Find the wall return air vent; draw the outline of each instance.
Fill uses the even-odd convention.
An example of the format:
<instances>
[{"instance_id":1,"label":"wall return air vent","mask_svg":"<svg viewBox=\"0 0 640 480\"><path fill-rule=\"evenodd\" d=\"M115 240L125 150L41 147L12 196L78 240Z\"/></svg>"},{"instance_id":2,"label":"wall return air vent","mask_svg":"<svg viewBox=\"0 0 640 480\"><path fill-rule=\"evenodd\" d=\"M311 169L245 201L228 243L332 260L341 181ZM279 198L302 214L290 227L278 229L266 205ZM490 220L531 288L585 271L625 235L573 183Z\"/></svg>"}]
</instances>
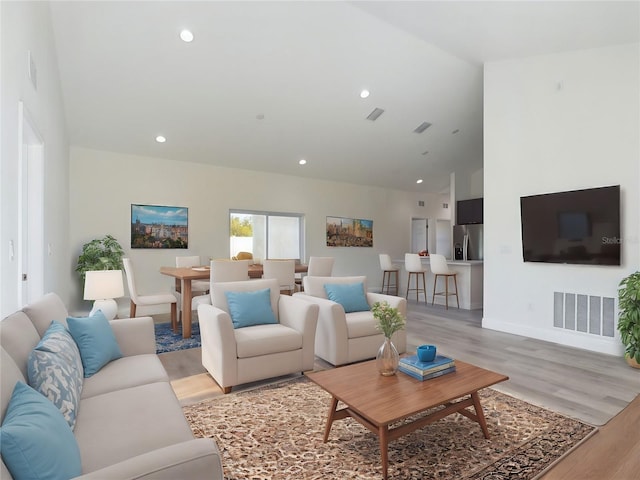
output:
<instances>
[{"instance_id":1,"label":"wall return air vent","mask_svg":"<svg viewBox=\"0 0 640 480\"><path fill-rule=\"evenodd\" d=\"M414 131L414 133L422 133L433 124L426 122L424 122L418 126Z\"/></svg>"},{"instance_id":2,"label":"wall return air vent","mask_svg":"<svg viewBox=\"0 0 640 480\"><path fill-rule=\"evenodd\" d=\"M384 110L380 108L376 108L365 118L371 121L374 121L378 119L384 112Z\"/></svg>"}]
</instances>

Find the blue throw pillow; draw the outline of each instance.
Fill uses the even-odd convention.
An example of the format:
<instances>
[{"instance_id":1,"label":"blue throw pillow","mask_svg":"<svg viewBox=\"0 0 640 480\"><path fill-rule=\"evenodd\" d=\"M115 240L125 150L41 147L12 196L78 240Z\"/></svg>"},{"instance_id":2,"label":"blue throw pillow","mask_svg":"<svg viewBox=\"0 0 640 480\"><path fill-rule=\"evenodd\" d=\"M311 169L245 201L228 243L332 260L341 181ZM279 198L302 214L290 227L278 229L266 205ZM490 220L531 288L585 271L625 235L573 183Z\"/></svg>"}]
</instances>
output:
<instances>
[{"instance_id":1,"label":"blue throw pillow","mask_svg":"<svg viewBox=\"0 0 640 480\"><path fill-rule=\"evenodd\" d=\"M36 347L30 354L28 360L28 377L29 385L46 397L58 408L71 428L74 429L83 382L83 367L80 353L74 340L63 324L53 321Z\"/></svg>"},{"instance_id":2,"label":"blue throw pillow","mask_svg":"<svg viewBox=\"0 0 640 480\"><path fill-rule=\"evenodd\" d=\"M267 289L245 292L226 291L225 294L227 301L232 322L235 329L262 324L274 324L278 323L271 307L270 290L268 287Z\"/></svg>"},{"instance_id":3,"label":"blue throw pillow","mask_svg":"<svg viewBox=\"0 0 640 480\"><path fill-rule=\"evenodd\" d=\"M324 286L326 294L329 299L342 305L346 313L371 310L364 292L364 283L354 283L352 284L325 284Z\"/></svg>"},{"instance_id":4,"label":"blue throw pillow","mask_svg":"<svg viewBox=\"0 0 640 480\"><path fill-rule=\"evenodd\" d=\"M17 382L8 405L5 417L0 428L0 443L2 450L2 458L13 478L33 480L40 479L65 480L82 475L80 453L77 442L69 426L58 409L45 397L22 382Z\"/></svg>"},{"instance_id":5,"label":"blue throw pillow","mask_svg":"<svg viewBox=\"0 0 640 480\"><path fill-rule=\"evenodd\" d=\"M116 339L111 326L102 311L98 310L92 316L83 318L69 317L67 319L69 330L79 349L84 369L84 377L87 378L93 375L109 362L123 356Z\"/></svg>"}]
</instances>

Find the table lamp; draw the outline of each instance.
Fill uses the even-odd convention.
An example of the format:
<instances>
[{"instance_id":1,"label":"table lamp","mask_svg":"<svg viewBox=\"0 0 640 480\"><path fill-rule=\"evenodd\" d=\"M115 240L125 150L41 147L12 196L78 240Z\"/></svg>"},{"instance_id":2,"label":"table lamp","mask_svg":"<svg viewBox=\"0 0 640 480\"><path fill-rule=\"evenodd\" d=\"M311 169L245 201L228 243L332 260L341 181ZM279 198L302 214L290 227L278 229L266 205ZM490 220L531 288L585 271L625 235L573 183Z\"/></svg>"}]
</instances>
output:
<instances>
[{"instance_id":1,"label":"table lamp","mask_svg":"<svg viewBox=\"0 0 640 480\"><path fill-rule=\"evenodd\" d=\"M85 277L84 300L94 300L93 308L90 313L92 316L99 308L108 320L115 318L117 313L117 304L114 298L122 297L124 294L122 275L122 270L104 270L100 271L87 271Z\"/></svg>"}]
</instances>

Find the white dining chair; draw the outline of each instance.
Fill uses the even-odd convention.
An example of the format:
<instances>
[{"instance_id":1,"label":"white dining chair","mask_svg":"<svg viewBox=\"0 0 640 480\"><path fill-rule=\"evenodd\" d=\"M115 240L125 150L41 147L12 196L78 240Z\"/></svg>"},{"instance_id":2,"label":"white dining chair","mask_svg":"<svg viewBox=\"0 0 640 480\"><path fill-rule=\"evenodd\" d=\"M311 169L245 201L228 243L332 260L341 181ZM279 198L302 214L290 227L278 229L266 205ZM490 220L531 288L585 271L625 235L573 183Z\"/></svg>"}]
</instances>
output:
<instances>
[{"instance_id":1,"label":"white dining chair","mask_svg":"<svg viewBox=\"0 0 640 480\"><path fill-rule=\"evenodd\" d=\"M192 302L191 306L192 310L197 310L198 302L193 300L197 297L208 294L210 287L210 282L207 280L191 280L192 292ZM181 268L187 268L198 267L202 265L200 256L176 256L176 267ZM178 279L173 293L176 297L178 301L178 321L182 323L182 295L180 283Z\"/></svg>"},{"instance_id":2,"label":"white dining chair","mask_svg":"<svg viewBox=\"0 0 640 480\"><path fill-rule=\"evenodd\" d=\"M201 260L200 256L176 256L176 267L181 268L198 267L202 266ZM210 282L207 280L192 280L192 292L196 292L200 294L208 292L210 288Z\"/></svg>"},{"instance_id":3,"label":"white dining chair","mask_svg":"<svg viewBox=\"0 0 640 480\"><path fill-rule=\"evenodd\" d=\"M405 255L405 269L408 273L408 277L406 297L408 299L409 294L412 290L416 292L416 301L419 301L419 293L422 292L426 303L427 302L426 291L426 283L425 270L422 264L419 254L407 253ZM415 288L410 288L411 281L412 277L415 278ZM422 288L420 288L420 279L422 279Z\"/></svg>"},{"instance_id":4,"label":"white dining chair","mask_svg":"<svg viewBox=\"0 0 640 480\"><path fill-rule=\"evenodd\" d=\"M293 294L295 290L295 260L280 260L270 259L263 261L263 273L262 278L268 279L272 278L278 280L281 293Z\"/></svg>"},{"instance_id":5,"label":"white dining chair","mask_svg":"<svg viewBox=\"0 0 640 480\"><path fill-rule=\"evenodd\" d=\"M130 258L123 258L123 263L129 291L131 299L130 304L130 317L136 317L137 306L148 306L166 304L170 304L171 312L171 325L173 330L177 331L177 298L171 293L160 293L144 295L139 294L136 286L134 270L132 262Z\"/></svg>"},{"instance_id":6,"label":"white dining chair","mask_svg":"<svg viewBox=\"0 0 640 480\"><path fill-rule=\"evenodd\" d=\"M448 309L448 297L454 295L456 296L457 306L459 309L459 302L457 282L457 273L449 269L446 259L443 255L435 254L430 254L430 265L431 271L434 275L434 284L432 300L432 305L434 304L435 296L438 295L445 295L445 301L446 309ZM444 277L445 283L445 288L444 292L436 292L437 281L439 277ZM449 278L453 277L455 289L455 292L449 294Z\"/></svg>"},{"instance_id":7,"label":"white dining chair","mask_svg":"<svg viewBox=\"0 0 640 480\"><path fill-rule=\"evenodd\" d=\"M233 282L250 280L249 273L249 266L252 260L237 260L215 259L210 261L210 285L212 288L215 283L226 282ZM212 305L211 291L210 294L194 297L193 309L198 310L200 305L205 304Z\"/></svg>"},{"instance_id":8,"label":"white dining chair","mask_svg":"<svg viewBox=\"0 0 640 480\"><path fill-rule=\"evenodd\" d=\"M210 265L210 283L211 285L216 282L224 282L249 280L249 265L252 260L211 260Z\"/></svg>"},{"instance_id":9,"label":"white dining chair","mask_svg":"<svg viewBox=\"0 0 640 480\"><path fill-rule=\"evenodd\" d=\"M325 277L332 276L332 272L334 263L334 257L326 257L310 256L309 259L307 275L312 276L318 276Z\"/></svg>"}]
</instances>

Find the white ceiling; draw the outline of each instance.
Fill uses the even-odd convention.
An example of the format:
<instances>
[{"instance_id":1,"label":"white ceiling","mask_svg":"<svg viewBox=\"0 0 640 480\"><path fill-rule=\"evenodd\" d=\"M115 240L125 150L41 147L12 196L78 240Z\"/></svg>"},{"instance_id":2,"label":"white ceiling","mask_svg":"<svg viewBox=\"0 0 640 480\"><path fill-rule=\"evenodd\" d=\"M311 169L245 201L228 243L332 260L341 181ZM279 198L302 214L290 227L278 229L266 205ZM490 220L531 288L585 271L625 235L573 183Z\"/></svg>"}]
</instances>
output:
<instances>
[{"instance_id":1,"label":"white ceiling","mask_svg":"<svg viewBox=\"0 0 640 480\"><path fill-rule=\"evenodd\" d=\"M55 2L50 3L71 144L96 149L418 191L446 191L450 172L472 172L482 167L482 63L488 61L640 41L639 2L540 2L377 1L373 2L197 2L175 1ZM188 45L177 37L183 27L192 30L196 39ZM376 106L386 111L375 123L364 119ZM423 121L434 124L422 134L412 132ZM368 99L358 97L364 87L372 91ZM160 133L168 142L159 145L154 139ZM302 167L297 164L302 157L309 163Z\"/></svg>"}]
</instances>

